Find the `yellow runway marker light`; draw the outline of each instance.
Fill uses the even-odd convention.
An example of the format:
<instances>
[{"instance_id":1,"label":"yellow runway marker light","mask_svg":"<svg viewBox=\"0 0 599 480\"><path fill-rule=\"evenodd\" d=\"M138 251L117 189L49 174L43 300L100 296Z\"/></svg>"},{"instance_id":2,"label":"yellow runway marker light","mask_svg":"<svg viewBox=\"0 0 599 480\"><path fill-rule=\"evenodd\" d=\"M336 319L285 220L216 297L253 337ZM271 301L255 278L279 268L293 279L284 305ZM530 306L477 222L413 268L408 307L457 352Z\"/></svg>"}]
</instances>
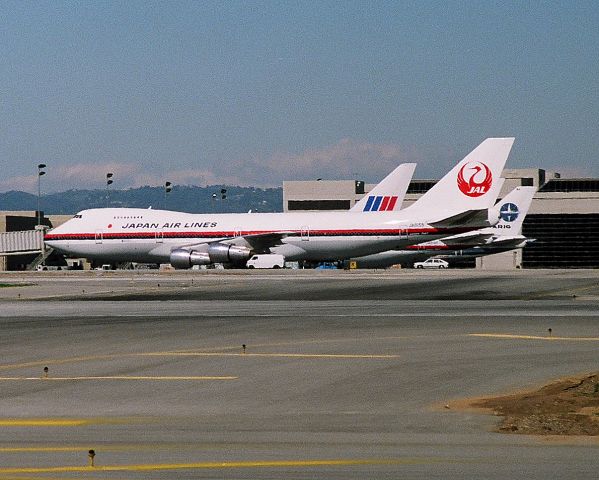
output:
<instances>
[{"instance_id":1,"label":"yellow runway marker light","mask_svg":"<svg viewBox=\"0 0 599 480\"><path fill-rule=\"evenodd\" d=\"M94 467L94 459L96 455L95 450L91 449L88 452L88 459L89 465L90 467Z\"/></svg>"}]
</instances>

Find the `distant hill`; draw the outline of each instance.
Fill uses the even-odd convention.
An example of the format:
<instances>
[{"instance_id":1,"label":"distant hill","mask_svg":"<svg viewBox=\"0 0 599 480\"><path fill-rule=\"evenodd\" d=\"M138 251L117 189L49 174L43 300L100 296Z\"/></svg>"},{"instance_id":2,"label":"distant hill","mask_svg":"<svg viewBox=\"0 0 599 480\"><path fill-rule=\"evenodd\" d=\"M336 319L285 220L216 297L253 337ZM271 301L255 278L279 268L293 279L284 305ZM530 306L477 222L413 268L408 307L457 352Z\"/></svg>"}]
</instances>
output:
<instances>
[{"instance_id":1,"label":"distant hill","mask_svg":"<svg viewBox=\"0 0 599 480\"><path fill-rule=\"evenodd\" d=\"M173 186L172 191L165 196L163 187L145 187L123 190L70 190L65 192L42 195L40 208L46 215L57 214L74 214L82 210L91 208L118 207L165 209L193 213L242 213L251 210L255 212L282 212L282 188L262 188L215 185L206 187L188 186ZM0 193L0 210L37 210L37 196L29 193L14 191ZM226 199L222 198L221 189L226 189Z\"/></svg>"}]
</instances>

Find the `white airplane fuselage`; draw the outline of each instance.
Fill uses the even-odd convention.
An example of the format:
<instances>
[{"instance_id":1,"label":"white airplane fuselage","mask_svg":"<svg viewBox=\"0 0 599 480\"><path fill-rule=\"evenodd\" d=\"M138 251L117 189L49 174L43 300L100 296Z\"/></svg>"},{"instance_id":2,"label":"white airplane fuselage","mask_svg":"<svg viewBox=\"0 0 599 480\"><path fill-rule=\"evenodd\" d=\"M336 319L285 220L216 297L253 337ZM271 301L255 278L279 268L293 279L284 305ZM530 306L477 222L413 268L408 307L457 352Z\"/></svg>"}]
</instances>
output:
<instances>
[{"instance_id":1,"label":"white airplane fuselage","mask_svg":"<svg viewBox=\"0 0 599 480\"><path fill-rule=\"evenodd\" d=\"M490 223L465 227L436 228L403 212L381 212L376 215L354 212L208 214L194 214L150 209L108 208L82 211L72 219L45 235L46 244L68 255L113 262L126 261L168 263L172 250L180 248L194 249L203 244L222 243L240 245L252 245L252 240L271 235L278 236L277 240L262 250L284 255L287 260L337 260L399 248L486 226ZM437 212L436 218L442 217L442 212Z\"/></svg>"}]
</instances>

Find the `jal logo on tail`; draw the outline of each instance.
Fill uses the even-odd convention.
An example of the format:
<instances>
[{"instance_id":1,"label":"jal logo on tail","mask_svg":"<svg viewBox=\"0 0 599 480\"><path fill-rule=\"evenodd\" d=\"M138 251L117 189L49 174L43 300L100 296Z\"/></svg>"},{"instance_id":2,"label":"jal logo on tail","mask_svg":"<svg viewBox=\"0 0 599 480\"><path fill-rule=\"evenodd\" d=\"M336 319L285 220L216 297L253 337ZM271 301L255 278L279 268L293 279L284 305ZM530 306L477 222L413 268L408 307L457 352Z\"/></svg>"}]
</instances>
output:
<instances>
[{"instance_id":1,"label":"jal logo on tail","mask_svg":"<svg viewBox=\"0 0 599 480\"><path fill-rule=\"evenodd\" d=\"M457 178L457 184L461 192L470 197L477 197L487 193L492 184L492 175L491 171L484 163L478 162L469 162L462 167L459 172Z\"/></svg>"}]
</instances>

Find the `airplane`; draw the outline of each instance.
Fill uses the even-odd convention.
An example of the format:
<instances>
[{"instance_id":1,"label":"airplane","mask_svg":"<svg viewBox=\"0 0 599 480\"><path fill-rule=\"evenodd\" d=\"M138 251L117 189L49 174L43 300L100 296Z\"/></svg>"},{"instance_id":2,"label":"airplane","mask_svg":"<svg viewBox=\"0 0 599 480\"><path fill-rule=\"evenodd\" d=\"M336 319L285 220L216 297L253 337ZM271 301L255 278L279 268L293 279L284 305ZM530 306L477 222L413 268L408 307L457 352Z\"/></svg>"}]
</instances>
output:
<instances>
[{"instance_id":1,"label":"airplane","mask_svg":"<svg viewBox=\"0 0 599 480\"><path fill-rule=\"evenodd\" d=\"M326 261L344 259L395 249L493 225L499 220L499 212L492 207L501 184L499 178L513 144L514 138L488 138L462 160L433 187L416 202L403 210L372 213L360 211L221 214L199 214L135 208L106 208L81 211L70 220L45 235L44 240L47 245L68 255L104 262L170 263L174 268L181 269L216 263L243 265L255 253L282 254L287 261Z\"/></svg>"},{"instance_id":2,"label":"airplane","mask_svg":"<svg viewBox=\"0 0 599 480\"><path fill-rule=\"evenodd\" d=\"M408 246L404 249L383 252L352 259L356 261L359 268L384 268L397 264L411 264L432 257L446 258L465 257L475 257L493 254L523 248L526 244L535 241L522 235L522 225L536 192L536 187L519 186L515 188L496 204L496 208L500 213L500 219L496 225L476 231L472 231L436 240Z\"/></svg>"}]
</instances>

